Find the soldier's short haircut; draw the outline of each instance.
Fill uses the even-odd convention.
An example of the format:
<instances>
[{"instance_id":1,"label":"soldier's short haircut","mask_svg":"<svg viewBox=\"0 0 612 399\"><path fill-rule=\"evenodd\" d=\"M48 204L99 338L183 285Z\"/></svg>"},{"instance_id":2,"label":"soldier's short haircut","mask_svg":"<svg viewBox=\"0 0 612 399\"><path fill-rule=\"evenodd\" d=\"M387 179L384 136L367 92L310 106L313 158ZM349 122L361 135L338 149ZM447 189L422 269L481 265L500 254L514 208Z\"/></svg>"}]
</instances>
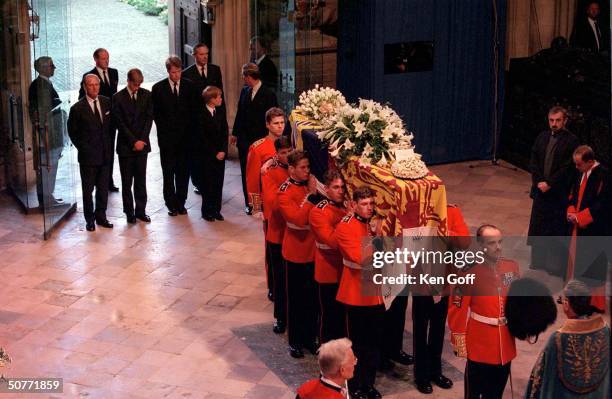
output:
<instances>
[{"instance_id":1,"label":"soldier's short haircut","mask_svg":"<svg viewBox=\"0 0 612 399\"><path fill-rule=\"evenodd\" d=\"M371 198L375 197L373 190L366 186L362 186L357 188L353 191L353 196L352 194L353 201L358 201L364 199Z\"/></svg>"},{"instance_id":2,"label":"soldier's short haircut","mask_svg":"<svg viewBox=\"0 0 612 399\"><path fill-rule=\"evenodd\" d=\"M478 242L482 242L482 238L483 234L486 229L494 229L501 232L501 230L496 226L492 224L483 224L479 226L476 232L476 237Z\"/></svg>"},{"instance_id":3,"label":"soldier's short haircut","mask_svg":"<svg viewBox=\"0 0 612 399\"><path fill-rule=\"evenodd\" d=\"M34 65L35 70L40 73L41 69L50 65L52 61L52 58L47 56L41 56L35 60Z\"/></svg>"},{"instance_id":4,"label":"soldier's short haircut","mask_svg":"<svg viewBox=\"0 0 612 399\"><path fill-rule=\"evenodd\" d=\"M95 59L99 58L100 54L103 52L109 52L104 48L98 48L94 51L93 56Z\"/></svg>"},{"instance_id":5,"label":"soldier's short haircut","mask_svg":"<svg viewBox=\"0 0 612 399\"><path fill-rule=\"evenodd\" d=\"M168 72L170 71L171 67L175 67L181 69L182 69L182 62L180 58L176 56L171 56L166 59L165 64L166 68Z\"/></svg>"},{"instance_id":6,"label":"soldier's short haircut","mask_svg":"<svg viewBox=\"0 0 612 399\"><path fill-rule=\"evenodd\" d=\"M308 156L304 151L298 150L294 150L288 157L288 164L293 167L296 167L300 161L304 159L308 160Z\"/></svg>"},{"instance_id":7,"label":"soldier's short haircut","mask_svg":"<svg viewBox=\"0 0 612 399\"><path fill-rule=\"evenodd\" d=\"M281 117L285 118L285 114L283 110L277 107L273 107L269 109L268 109L265 114L265 119L266 123L270 123L274 117Z\"/></svg>"},{"instance_id":8,"label":"soldier's short haircut","mask_svg":"<svg viewBox=\"0 0 612 399\"><path fill-rule=\"evenodd\" d=\"M242 76L246 77L247 76L248 76L256 80L259 80L261 76L259 68L256 63L248 63L243 65L242 70Z\"/></svg>"},{"instance_id":9,"label":"soldier's short haircut","mask_svg":"<svg viewBox=\"0 0 612 399\"><path fill-rule=\"evenodd\" d=\"M274 145L275 149L277 152L281 150L282 149L292 148L292 146L290 138L286 136L282 136L280 137L274 141Z\"/></svg>"},{"instance_id":10,"label":"soldier's short haircut","mask_svg":"<svg viewBox=\"0 0 612 399\"><path fill-rule=\"evenodd\" d=\"M192 50L192 54L196 54L194 53L200 48L205 48L209 49L208 45L204 43L199 43L195 45Z\"/></svg>"},{"instance_id":11,"label":"soldier's short haircut","mask_svg":"<svg viewBox=\"0 0 612 399\"><path fill-rule=\"evenodd\" d=\"M143 75L141 70L137 68L131 68L127 73L127 80L133 82L138 83L142 83L144 79Z\"/></svg>"},{"instance_id":12,"label":"soldier's short haircut","mask_svg":"<svg viewBox=\"0 0 612 399\"><path fill-rule=\"evenodd\" d=\"M352 346L352 342L347 338L341 338L339 339L331 340L321 345L318 351L318 361L321 373L325 377L331 377L335 375L339 372L341 367L346 361L348 351Z\"/></svg>"},{"instance_id":13,"label":"soldier's short haircut","mask_svg":"<svg viewBox=\"0 0 612 399\"><path fill-rule=\"evenodd\" d=\"M595 156L594 151L590 146L586 145L579 145L575 150L573 154L574 157L578 156L584 162L589 162L595 160Z\"/></svg>"},{"instance_id":14,"label":"soldier's short haircut","mask_svg":"<svg viewBox=\"0 0 612 399\"><path fill-rule=\"evenodd\" d=\"M334 181L338 179L343 180L343 178L339 171L336 169L328 169L325 173L323 177L324 182L325 186L330 186Z\"/></svg>"},{"instance_id":15,"label":"soldier's short haircut","mask_svg":"<svg viewBox=\"0 0 612 399\"><path fill-rule=\"evenodd\" d=\"M207 103L213 99L218 97L222 95L222 90L219 88L215 86L208 86L203 90L202 94L203 100L206 104Z\"/></svg>"},{"instance_id":16,"label":"soldier's short haircut","mask_svg":"<svg viewBox=\"0 0 612 399\"><path fill-rule=\"evenodd\" d=\"M562 113L565 119L566 118L568 117L568 113L567 109L561 106L554 106L552 107L551 107L548 113L548 115L554 115L552 114Z\"/></svg>"}]
</instances>

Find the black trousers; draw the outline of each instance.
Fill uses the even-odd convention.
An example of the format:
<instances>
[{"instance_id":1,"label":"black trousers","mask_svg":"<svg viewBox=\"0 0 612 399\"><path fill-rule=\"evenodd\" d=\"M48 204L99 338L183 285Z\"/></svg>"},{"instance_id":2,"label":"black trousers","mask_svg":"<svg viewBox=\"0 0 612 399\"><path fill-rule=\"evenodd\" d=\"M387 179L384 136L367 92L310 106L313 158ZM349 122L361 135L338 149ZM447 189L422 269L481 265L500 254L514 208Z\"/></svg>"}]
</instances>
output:
<instances>
[{"instance_id":1,"label":"black trousers","mask_svg":"<svg viewBox=\"0 0 612 399\"><path fill-rule=\"evenodd\" d=\"M413 323L413 351L415 360L414 371L415 380L418 382L429 382L432 378L441 374L441 359L443 347L448 304L448 297L443 297L438 303L434 303L433 297L429 296L421 296L413 295L412 315Z\"/></svg>"},{"instance_id":2,"label":"black trousers","mask_svg":"<svg viewBox=\"0 0 612 399\"><path fill-rule=\"evenodd\" d=\"M106 213L108 196L109 180L109 165L94 166L80 165L80 171L82 186L84 216L87 222L100 221L106 220ZM92 195L95 187L95 208Z\"/></svg>"},{"instance_id":3,"label":"black trousers","mask_svg":"<svg viewBox=\"0 0 612 399\"><path fill-rule=\"evenodd\" d=\"M406 290L400 293L400 295L395 298L390 308L385 312L384 319L384 324L385 338L382 349L382 355L388 358L398 354L403 348L403 342L406 314L408 303L408 291Z\"/></svg>"},{"instance_id":4,"label":"black trousers","mask_svg":"<svg viewBox=\"0 0 612 399\"><path fill-rule=\"evenodd\" d=\"M347 318L346 316L348 336L351 340L353 344L353 351L358 360L354 373L354 377L349 381L349 389L354 390L371 386L375 384L376 373L380 360L380 352L383 340L387 339L383 324L385 313L384 305L370 306L352 306L346 305Z\"/></svg>"},{"instance_id":5,"label":"black trousers","mask_svg":"<svg viewBox=\"0 0 612 399\"><path fill-rule=\"evenodd\" d=\"M200 186L197 186L202 195L202 216L219 214L222 206L222 200L225 165L225 160L218 161L215 156L205 160L200 168L199 176L195 178L192 175L192 181L199 181Z\"/></svg>"},{"instance_id":6,"label":"black trousers","mask_svg":"<svg viewBox=\"0 0 612 399\"><path fill-rule=\"evenodd\" d=\"M465 399L501 399L507 382L510 371L511 361L504 365L492 365L468 360L466 364L466 369L464 377L465 385Z\"/></svg>"},{"instance_id":7,"label":"black trousers","mask_svg":"<svg viewBox=\"0 0 612 399\"><path fill-rule=\"evenodd\" d=\"M182 151L174 148L160 148L160 157L162 169L163 181L163 194L166 207L170 210L177 210L184 207L187 197L189 178L188 161L186 151Z\"/></svg>"},{"instance_id":8,"label":"black trousers","mask_svg":"<svg viewBox=\"0 0 612 399\"><path fill-rule=\"evenodd\" d=\"M241 177L243 193L245 202L245 207L249 205L249 201L247 188L246 181L246 167L249 148L251 144L250 142L244 143L240 143L240 141L237 145L241 173Z\"/></svg>"},{"instance_id":9,"label":"black trousers","mask_svg":"<svg viewBox=\"0 0 612 399\"><path fill-rule=\"evenodd\" d=\"M286 324L287 320L287 302L286 279L286 267L284 259L282 257L282 245L273 243L266 241L266 253L268 257L268 269L272 271L273 277L273 285L272 290L274 298L274 318Z\"/></svg>"},{"instance_id":10,"label":"black trousers","mask_svg":"<svg viewBox=\"0 0 612 399\"><path fill-rule=\"evenodd\" d=\"M113 176L114 165L115 155L113 152L111 155L112 159L109 165L109 178L108 182L109 190L111 187L115 187ZM110 148L116 148L115 145L116 135L117 131L116 128L111 126L112 143L112 147Z\"/></svg>"},{"instance_id":11,"label":"black trousers","mask_svg":"<svg viewBox=\"0 0 612 399\"><path fill-rule=\"evenodd\" d=\"M346 327L346 314L345 305L337 301L336 297L339 285L338 283L331 283L327 284L319 284L319 297L321 316L321 323L319 336L321 344L334 339L342 338L347 336Z\"/></svg>"},{"instance_id":12,"label":"black trousers","mask_svg":"<svg viewBox=\"0 0 612 399\"><path fill-rule=\"evenodd\" d=\"M317 291L317 284L314 279L314 263L295 263L286 261L287 269L287 305L288 335L289 345L300 348L314 343L316 339L318 331L318 319L319 315Z\"/></svg>"},{"instance_id":13,"label":"black trousers","mask_svg":"<svg viewBox=\"0 0 612 399\"><path fill-rule=\"evenodd\" d=\"M145 209L147 201L146 178L147 154L130 157L119 157L119 162L122 185L123 212L127 215L146 215ZM133 186L133 195L132 193Z\"/></svg>"}]
</instances>

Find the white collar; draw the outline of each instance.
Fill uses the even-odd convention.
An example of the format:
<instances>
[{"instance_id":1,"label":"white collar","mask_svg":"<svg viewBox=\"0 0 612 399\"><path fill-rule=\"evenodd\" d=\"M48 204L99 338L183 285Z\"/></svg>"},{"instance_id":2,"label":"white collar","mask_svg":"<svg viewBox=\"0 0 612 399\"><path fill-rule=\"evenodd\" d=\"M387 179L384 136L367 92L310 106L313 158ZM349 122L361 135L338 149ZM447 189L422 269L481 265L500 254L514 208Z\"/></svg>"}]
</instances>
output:
<instances>
[{"instance_id":1,"label":"white collar","mask_svg":"<svg viewBox=\"0 0 612 399\"><path fill-rule=\"evenodd\" d=\"M104 70L103 69L96 66L96 71L97 69L99 75L103 80L104 74L103 75ZM107 79L111 80L110 79L108 69L106 71Z\"/></svg>"},{"instance_id":2,"label":"white collar","mask_svg":"<svg viewBox=\"0 0 612 399\"><path fill-rule=\"evenodd\" d=\"M172 89L174 86L175 82L173 81L169 78L168 79L169 83ZM177 87L180 88L180 84L181 80L180 80L176 82Z\"/></svg>"},{"instance_id":3,"label":"white collar","mask_svg":"<svg viewBox=\"0 0 612 399\"><path fill-rule=\"evenodd\" d=\"M595 161L592 167L584 174L583 175L583 179L585 174L586 176L587 180L593 170L598 166L601 164L597 161Z\"/></svg>"},{"instance_id":4,"label":"white collar","mask_svg":"<svg viewBox=\"0 0 612 399\"><path fill-rule=\"evenodd\" d=\"M265 54L255 60L255 64L259 65L261 61L265 58L267 54Z\"/></svg>"},{"instance_id":5,"label":"white collar","mask_svg":"<svg viewBox=\"0 0 612 399\"><path fill-rule=\"evenodd\" d=\"M126 90L127 90L130 97L134 97L132 96L137 95L138 91L139 90L137 90L133 92L129 89L130 88L126 86Z\"/></svg>"},{"instance_id":6,"label":"white collar","mask_svg":"<svg viewBox=\"0 0 612 399\"><path fill-rule=\"evenodd\" d=\"M320 378L320 380L326 384L331 385L329 386L335 387L346 393L347 397L347 399L350 399L350 395L347 387L347 383L345 381L344 387L339 385L332 381L328 379L321 375Z\"/></svg>"},{"instance_id":7,"label":"white collar","mask_svg":"<svg viewBox=\"0 0 612 399\"><path fill-rule=\"evenodd\" d=\"M86 98L88 102L91 105L89 106L93 106L94 101L98 101L99 104L99 97L97 97L94 99L93 99L87 95L86 94Z\"/></svg>"},{"instance_id":8,"label":"white collar","mask_svg":"<svg viewBox=\"0 0 612 399\"><path fill-rule=\"evenodd\" d=\"M212 115L215 109L215 107L211 107L207 104L206 103L206 107L211 115Z\"/></svg>"},{"instance_id":9,"label":"white collar","mask_svg":"<svg viewBox=\"0 0 612 399\"><path fill-rule=\"evenodd\" d=\"M262 81L260 80L259 79L258 83L257 83L252 87L252 91L253 95L259 90L262 85Z\"/></svg>"},{"instance_id":10,"label":"white collar","mask_svg":"<svg viewBox=\"0 0 612 399\"><path fill-rule=\"evenodd\" d=\"M48 81L46 82L50 82L50 81L49 77L39 74L38 76L42 79Z\"/></svg>"}]
</instances>

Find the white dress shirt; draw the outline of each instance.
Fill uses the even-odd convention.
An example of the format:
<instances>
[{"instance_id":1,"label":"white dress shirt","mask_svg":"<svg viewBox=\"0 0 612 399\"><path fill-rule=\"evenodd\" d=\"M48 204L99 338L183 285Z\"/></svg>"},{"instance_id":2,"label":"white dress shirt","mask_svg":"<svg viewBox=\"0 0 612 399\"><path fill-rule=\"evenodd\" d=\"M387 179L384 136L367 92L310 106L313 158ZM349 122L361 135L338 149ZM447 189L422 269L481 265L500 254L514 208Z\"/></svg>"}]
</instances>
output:
<instances>
[{"instance_id":1,"label":"white dress shirt","mask_svg":"<svg viewBox=\"0 0 612 399\"><path fill-rule=\"evenodd\" d=\"M261 87L262 86L262 82L261 81L257 81L259 82L253 86L251 94L251 100L253 100L256 95L258 91Z\"/></svg>"},{"instance_id":2,"label":"white dress shirt","mask_svg":"<svg viewBox=\"0 0 612 399\"><path fill-rule=\"evenodd\" d=\"M105 70L96 66L96 71L97 69L98 73L102 80L103 83L104 79L104 76ZM107 82L106 82L109 86L110 84L110 79L109 75L108 70L106 70L106 74Z\"/></svg>"},{"instance_id":3,"label":"white dress shirt","mask_svg":"<svg viewBox=\"0 0 612 399\"><path fill-rule=\"evenodd\" d=\"M202 66L196 64L196 66L200 75L204 77L207 77L207 66L206 64Z\"/></svg>"},{"instance_id":4,"label":"white dress shirt","mask_svg":"<svg viewBox=\"0 0 612 399\"><path fill-rule=\"evenodd\" d=\"M209 112L212 115L210 116L214 116L215 110L215 108L214 107L210 107L207 103L206 106L206 107Z\"/></svg>"},{"instance_id":5,"label":"white dress shirt","mask_svg":"<svg viewBox=\"0 0 612 399\"><path fill-rule=\"evenodd\" d=\"M101 108L100 102L98 97L97 97L94 99L88 96L86 96L89 106L93 114L94 113L95 115L94 102L95 101L97 101L97 107L101 120L102 123L103 121L103 114Z\"/></svg>"},{"instance_id":6,"label":"white dress shirt","mask_svg":"<svg viewBox=\"0 0 612 399\"><path fill-rule=\"evenodd\" d=\"M597 50L600 50L600 48L599 33L596 26L596 21L589 17L587 18L589 23L589 24L595 35L597 47Z\"/></svg>"},{"instance_id":7,"label":"white dress shirt","mask_svg":"<svg viewBox=\"0 0 612 399\"><path fill-rule=\"evenodd\" d=\"M180 80L176 82L176 83L169 78L168 79L169 83L171 92L174 93L175 83L176 85L176 95L180 95Z\"/></svg>"}]
</instances>

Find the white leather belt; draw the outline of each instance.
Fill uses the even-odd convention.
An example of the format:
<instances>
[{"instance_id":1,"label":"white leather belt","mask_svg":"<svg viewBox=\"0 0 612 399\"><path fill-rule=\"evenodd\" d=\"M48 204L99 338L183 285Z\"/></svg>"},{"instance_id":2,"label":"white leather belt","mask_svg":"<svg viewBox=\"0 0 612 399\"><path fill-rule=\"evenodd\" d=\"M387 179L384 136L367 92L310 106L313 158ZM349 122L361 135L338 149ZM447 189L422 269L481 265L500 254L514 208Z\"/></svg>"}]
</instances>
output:
<instances>
[{"instance_id":1,"label":"white leather belt","mask_svg":"<svg viewBox=\"0 0 612 399\"><path fill-rule=\"evenodd\" d=\"M305 226L299 226L292 223L287 222L286 224L287 226L288 227L294 230L310 230L310 226L309 225Z\"/></svg>"},{"instance_id":2,"label":"white leather belt","mask_svg":"<svg viewBox=\"0 0 612 399\"><path fill-rule=\"evenodd\" d=\"M315 242L317 248L327 250L331 250L334 249L325 244L319 242Z\"/></svg>"},{"instance_id":3,"label":"white leather belt","mask_svg":"<svg viewBox=\"0 0 612 399\"><path fill-rule=\"evenodd\" d=\"M484 316L472 311L471 312L471 318L482 323L495 326L503 326L507 324L507 320L506 317L496 318Z\"/></svg>"},{"instance_id":4,"label":"white leather belt","mask_svg":"<svg viewBox=\"0 0 612 399\"><path fill-rule=\"evenodd\" d=\"M359 264L348 260L343 258L343 264L348 267L350 268L357 269L362 269L362 266Z\"/></svg>"}]
</instances>

